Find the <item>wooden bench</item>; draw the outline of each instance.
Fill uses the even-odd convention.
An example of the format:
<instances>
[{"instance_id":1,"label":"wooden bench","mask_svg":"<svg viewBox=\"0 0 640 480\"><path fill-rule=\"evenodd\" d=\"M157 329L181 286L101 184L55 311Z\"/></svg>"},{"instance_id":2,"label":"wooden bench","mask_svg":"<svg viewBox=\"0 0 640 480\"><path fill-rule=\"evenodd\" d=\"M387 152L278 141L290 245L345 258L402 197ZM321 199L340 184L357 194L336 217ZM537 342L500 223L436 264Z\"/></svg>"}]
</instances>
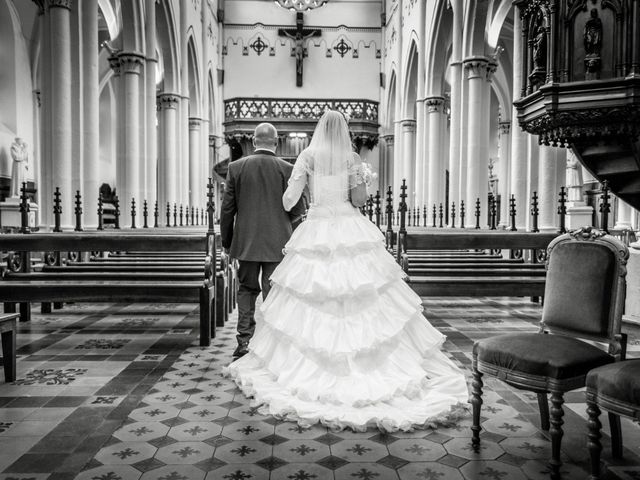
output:
<instances>
[{"instance_id":1,"label":"wooden bench","mask_svg":"<svg viewBox=\"0 0 640 480\"><path fill-rule=\"evenodd\" d=\"M86 261L67 261L64 268L86 273L117 272L121 274L129 273L134 279L142 273L157 272L174 272L183 274L201 272L204 256L192 253L180 252L111 252L103 256L92 256ZM215 310L216 326L224 326L236 304L237 275L233 266L229 263L227 255L219 254L216 266L216 279ZM44 265L43 272L60 271L58 266ZM51 307L42 305L49 312Z\"/></svg>"},{"instance_id":2,"label":"wooden bench","mask_svg":"<svg viewBox=\"0 0 640 480\"><path fill-rule=\"evenodd\" d=\"M15 303L21 303L21 312L28 311L31 302L138 302L198 303L200 307L200 346L210 346L210 338L215 335L215 311L214 306L216 281L215 268L216 263L215 240L213 235L134 234L115 232L76 232L72 233L21 234L0 236L0 251L18 251L23 258L22 267L18 272L6 272L0 284L0 301L5 304L5 312L15 311ZM163 271L149 271L141 279L136 272L113 272L107 276L84 278L77 272L65 270L70 267L58 266L55 271L36 272L30 271L28 259L31 252L68 252L127 251L161 251L203 252L203 259L199 264L189 265L200 269L200 275L190 272L183 278L172 278L166 264Z\"/></svg>"},{"instance_id":3,"label":"wooden bench","mask_svg":"<svg viewBox=\"0 0 640 480\"><path fill-rule=\"evenodd\" d=\"M15 313L11 313L9 314L0 314L0 330L2 349L2 356L5 379L6 382L12 382L16 380L16 344L17 322L19 314Z\"/></svg>"},{"instance_id":4,"label":"wooden bench","mask_svg":"<svg viewBox=\"0 0 640 480\"><path fill-rule=\"evenodd\" d=\"M411 232L398 234L397 258L408 276L408 284L421 296L542 296L544 292L545 277L542 265L527 264L521 259L506 259L494 256L472 255L468 257L453 255L443 258L439 255L430 256L424 252L432 250L544 250L558 233L541 233L469 230L465 231L440 231ZM414 259L411 254L416 250L422 254Z\"/></svg>"}]
</instances>

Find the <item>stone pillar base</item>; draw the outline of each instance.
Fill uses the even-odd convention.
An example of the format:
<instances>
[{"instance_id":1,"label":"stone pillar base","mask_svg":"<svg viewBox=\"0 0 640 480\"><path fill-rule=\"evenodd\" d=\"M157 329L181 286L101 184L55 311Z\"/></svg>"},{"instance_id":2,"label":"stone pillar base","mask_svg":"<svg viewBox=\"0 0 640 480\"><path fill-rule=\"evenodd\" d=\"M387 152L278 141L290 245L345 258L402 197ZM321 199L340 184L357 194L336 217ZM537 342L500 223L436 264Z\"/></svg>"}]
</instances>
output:
<instances>
[{"instance_id":1,"label":"stone pillar base","mask_svg":"<svg viewBox=\"0 0 640 480\"><path fill-rule=\"evenodd\" d=\"M16 197L7 197L4 202L0 202L0 227L3 229L16 229L21 227L20 199ZM28 224L30 228L36 228L36 219L38 208L37 204L29 202Z\"/></svg>"},{"instance_id":2,"label":"stone pillar base","mask_svg":"<svg viewBox=\"0 0 640 480\"><path fill-rule=\"evenodd\" d=\"M566 227L568 230L572 230L580 228L584 226L591 226L592 224L593 207L588 206L581 202L572 203L567 206Z\"/></svg>"}]
</instances>

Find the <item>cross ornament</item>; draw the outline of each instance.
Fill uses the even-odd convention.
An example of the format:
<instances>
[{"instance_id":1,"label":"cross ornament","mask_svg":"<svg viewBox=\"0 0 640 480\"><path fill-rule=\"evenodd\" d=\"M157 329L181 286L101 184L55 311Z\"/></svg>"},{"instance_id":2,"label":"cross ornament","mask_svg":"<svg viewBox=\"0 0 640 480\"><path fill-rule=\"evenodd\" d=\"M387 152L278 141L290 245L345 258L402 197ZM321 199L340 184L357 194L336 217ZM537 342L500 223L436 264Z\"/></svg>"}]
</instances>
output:
<instances>
[{"instance_id":1,"label":"cross ornament","mask_svg":"<svg viewBox=\"0 0 640 480\"><path fill-rule=\"evenodd\" d=\"M321 29L304 29L304 18L302 12L296 12L296 28L282 28L278 29L278 36L285 37L292 39L294 43L292 54L296 59L296 87L303 87L303 61L307 54L304 42L308 38L320 36L322 32Z\"/></svg>"}]
</instances>

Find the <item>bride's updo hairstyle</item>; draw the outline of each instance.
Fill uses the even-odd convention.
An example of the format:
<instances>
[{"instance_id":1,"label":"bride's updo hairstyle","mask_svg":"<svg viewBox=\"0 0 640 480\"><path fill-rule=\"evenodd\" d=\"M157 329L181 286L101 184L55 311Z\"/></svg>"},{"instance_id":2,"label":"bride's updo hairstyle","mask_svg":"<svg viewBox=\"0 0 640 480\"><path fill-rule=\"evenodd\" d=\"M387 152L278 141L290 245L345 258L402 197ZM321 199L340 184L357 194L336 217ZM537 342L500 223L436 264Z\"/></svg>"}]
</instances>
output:
<instances>
[{"instance_id":1,"label":"bride's updo hairstyle","mask_svg":"<svg viewBox=\"0 0 640 480\"><path fill-rule=\"evenodd\" d=\"M315 192L320 193L318 182L329 177L334 177L330 189L333 194L340 192L348 192L348 168L353 158L353 151L347 123L343 114L338 111L327 109L319 120L309 145L300 155L306 157L307 163L314 182ZM326 180L324 186L325 191L328 186Z\"/></svg>"}]
</instances>

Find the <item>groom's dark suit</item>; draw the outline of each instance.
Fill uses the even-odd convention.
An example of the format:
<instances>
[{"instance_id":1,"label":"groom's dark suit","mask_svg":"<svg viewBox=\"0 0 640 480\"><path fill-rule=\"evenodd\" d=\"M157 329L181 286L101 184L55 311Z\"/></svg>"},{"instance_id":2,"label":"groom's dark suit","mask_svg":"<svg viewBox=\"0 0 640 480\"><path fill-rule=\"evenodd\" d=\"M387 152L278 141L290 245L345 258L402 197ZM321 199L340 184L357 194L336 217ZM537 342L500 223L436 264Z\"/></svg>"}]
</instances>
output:
<instances>
[{"instance_id":1,"label":"groom's dark suit","mask_svg":"<svg viewBox=\"0 0 640 480\"><path fill-rule=\"evenodd\" d=\"M293 166L266 150L256 150L255 154L240 159L229 164L220 219L222 246L230 250L230 256L239 260L238 321L238 343L242 346L250 340L255 328L254 312L256 299L262 288L264 299L270 290L269 278L283 257L282 250L292 234L291 220L305 213L302 199L289 213L284 210L282 200Z\"/></svg>"}]
</instances>

